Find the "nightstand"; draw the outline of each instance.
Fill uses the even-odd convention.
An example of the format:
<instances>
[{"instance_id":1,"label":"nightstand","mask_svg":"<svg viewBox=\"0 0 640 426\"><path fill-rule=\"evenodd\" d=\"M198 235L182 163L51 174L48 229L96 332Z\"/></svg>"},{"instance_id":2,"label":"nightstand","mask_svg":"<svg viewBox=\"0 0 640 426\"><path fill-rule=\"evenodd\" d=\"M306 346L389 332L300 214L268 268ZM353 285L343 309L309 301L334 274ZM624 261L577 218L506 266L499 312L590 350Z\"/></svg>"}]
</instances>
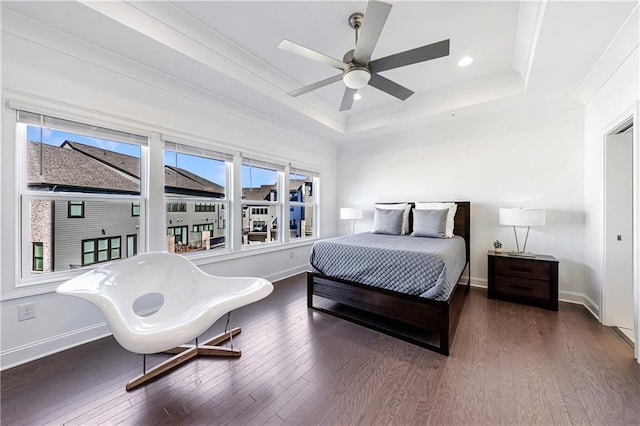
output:
<instances>
[{"instance_id":1,"label":"nightstand","mask_svg":"<svg viewBox=\"0 0 640 426\"><path fill-rule=\"evenodd\" d=\"M492 299L499 299L532 305L558 311L558 260L552 256L542 255L536 255L532 257L525 257L511 256L506 253L497 253L488 251L488 297Z\"/></svg>"}]
</instances>

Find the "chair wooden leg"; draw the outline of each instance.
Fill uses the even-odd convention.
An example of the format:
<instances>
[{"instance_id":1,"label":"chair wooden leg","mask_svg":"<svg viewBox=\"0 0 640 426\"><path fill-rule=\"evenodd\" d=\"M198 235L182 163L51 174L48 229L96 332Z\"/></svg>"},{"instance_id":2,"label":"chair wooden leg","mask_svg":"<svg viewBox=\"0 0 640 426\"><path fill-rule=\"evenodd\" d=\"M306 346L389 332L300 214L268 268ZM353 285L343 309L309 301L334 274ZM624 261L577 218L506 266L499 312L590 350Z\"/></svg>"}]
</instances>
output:
<instances>
[{"instance_id":1,"label":"chair wooden leg","mask_svg":"<svg viewBox=\"0 0 640 426\"><path fill-rule=\"evenodd\" d=\"M208 340L202 345L182 345L164 352L167 353L178 354L155 366L126 384L126 390L128 391L148 381L177 367L191 359L199 355L233 357L240 357L242 351L219 346L216 345L227 340L241 332L241 327L236 327L227 332L218 335Z\"/></svg>"},{"instance_id":2,"label":"chair wooden leg","mask_svg":"<svg viewBox=\"0 0 640 426\"><path fill-rule=\"evenodd\" d=\"M197 348L198 355L216 356L237 357L241 357L241 351L236 349L232 349L224 347L218 346L212 346L204 345Z\"/></svg>"},{"instance_id":3,"label":"chair wooden leg","mask_svg":"<svg viewBox=\"0 0 640 426\"><path fill-rule=\"evenodd\" d=\"M240 333L241 332L241 328L240 327L236 327L227 332L222 333L210 339L204 343L204 345L211 346L215 346L222 342L223 342Z\"/></svg>"},{"instance_id":4,"label":"chair wooden leg","mask_svg":"<svg viewBox=\"0 0 640 426\"><path fill-rule=\"evenodd\" d=\"M240 333L242 328L237 327L225 332L220 334L206 341L202 346L216 346L221 343ZM181 346L164 351L163 353L172 354L176 354L181 353L191 348L195 347L195 345L181 345Z\"/></svg>"},{"instance_id":5,"label":"chair wooden leg","mask_svg":"<svg viewBox=\"0 0 640 426\"><path fill-rule=\"evenodd\" d=\"M186 350L171 358L155 366L143 374L135 378L126 384L126 390L128 391L160 375L182 364L198 355L198 350L194 347Z\"/></svg>"}]
</instances>

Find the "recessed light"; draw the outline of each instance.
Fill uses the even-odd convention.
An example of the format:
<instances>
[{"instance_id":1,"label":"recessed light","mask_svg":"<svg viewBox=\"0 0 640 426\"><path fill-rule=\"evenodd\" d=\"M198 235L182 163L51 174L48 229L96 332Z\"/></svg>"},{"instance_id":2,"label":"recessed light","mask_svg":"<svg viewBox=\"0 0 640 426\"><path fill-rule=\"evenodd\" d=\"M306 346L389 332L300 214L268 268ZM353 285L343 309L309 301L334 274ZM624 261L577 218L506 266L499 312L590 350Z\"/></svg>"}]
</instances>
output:
<instances>
[{"instance_id":1,"label":"recessed light","mask_svg":"<svg viewBox=\"0 0 640 426\"><path fill-rule=\"evenodd\" d=\"M470 56L465 56L458 61L457 64L460 67L464 67L469 65L473 62L473 58L469 57Z\"/></svg>"},{"instance_id":2,"label":"recessed light","mask_svg":"<svg viewBox=\"0 0 640 426\"><path fill-rule=\"evenodd\" d=\"M357 94L354 94L354 100L356 101L361 99L361 95L359 93L355 93Z\"/></svg>"}]
</instances>

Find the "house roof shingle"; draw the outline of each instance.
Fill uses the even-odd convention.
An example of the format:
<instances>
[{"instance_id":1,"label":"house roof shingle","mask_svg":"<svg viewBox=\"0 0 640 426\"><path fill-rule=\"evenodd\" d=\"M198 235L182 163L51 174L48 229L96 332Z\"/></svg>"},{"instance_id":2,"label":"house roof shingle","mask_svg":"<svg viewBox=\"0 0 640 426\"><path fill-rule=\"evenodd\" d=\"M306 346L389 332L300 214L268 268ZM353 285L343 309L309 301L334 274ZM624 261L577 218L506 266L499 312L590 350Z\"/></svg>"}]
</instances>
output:
<instances>
[{"instance_id":1,"label":"house roof shingle","mask_svg":"<svg viewBox=\"0 0 640 426\"><path fill-rule=\"evenodd\" d=\"M267 200L269 193L277 188L277 184L272 184L270 185L263 185L259 187L253 188L242 188L242 198L246 200ZM290 180L290 191L297 191L305 182L305 180Z\"/></svg>"},{"instance_id":2,"label":"house roof shingle","mask_svg":"<svg viewBox=\"0 0 640 426\"><path fill-rule=\"evenodd\" d=\"M80 151L44 144L29 142L28 149L27 182L30 187L60 187L99 191L140 192L139 179L120 173L107 165L88 156ZM42 157L42 167L39 166Z\"/></svg>"},{"instance_id":3,"label":"house roof shingle","mask_svg":"<svg viewBox=\"0 0 640 426\"><path fill-rule=\"evenodd\" d=\"M123 154L116 152L95 147L67 140L61 145L61 148L69 147L74 150L79 151L94 159L126 173L139 179L140 177L140 162L139 158L132 156Z\"/></svg>"},{"instance_id":4,"label":"house roof shingle","mask_svg":"<svg viewBox=\"0 0 640 426\"><path fill-rule=\"evenodd\" d=\"M140 159L135 157L67 140L60 147L32 142L28 143L28 185L32 187L56 187L69 189L102 192L140 193ZM224 187L183 169L165 165L165 185L170 188L169 192L212 196L219 197L224 194ZM40 159L42 155L42 175L40 175Z\"/></svg>"}]
</instances>

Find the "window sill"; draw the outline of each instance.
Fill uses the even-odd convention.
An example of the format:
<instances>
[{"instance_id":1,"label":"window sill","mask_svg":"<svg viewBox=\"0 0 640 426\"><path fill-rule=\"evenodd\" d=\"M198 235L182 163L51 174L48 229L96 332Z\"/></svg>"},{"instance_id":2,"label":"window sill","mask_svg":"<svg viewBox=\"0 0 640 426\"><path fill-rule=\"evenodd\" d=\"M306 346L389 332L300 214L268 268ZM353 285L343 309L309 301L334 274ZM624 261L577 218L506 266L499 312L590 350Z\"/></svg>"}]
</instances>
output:
<instances>
[{"instance_id":1,"label":"window sill","mask_svg":"<svg viewBox=\"0 0 640 426\"><path fill-rule=\"evenodd\" d=\"M268 253L282 251L305 246L310 245L319 240L317 237L310 237L287 243L264 243L253 246L243 246L239 251L233 252L227 252L215 254L204 254L189 256L189 259L198 266L210 264Z\"/></svg>"},{"instance_id":2,"label":"window sill","mask_svg":"<svg viewBox=\"0 0 640 426\"><path fill-rule=\"evenodd\" d=\"M210 253L194 254L185 256L197 266L202 266L237 259L275 252L289 250L310 245L319 240L318 237L310 237L283 244L278 243L268 244L261 246L243 247L240 251L232 252L227 251L218 253ZM55 292L58 286L66 281L92 269L88 267L74 271L63 271L51 275L35 277L25 280L17 280L18 284L13 290L4 294L0 297L0 301L4 301L29 297ZM95 266L99 267L100 263Z\"/></svg>"}]
</instances>

